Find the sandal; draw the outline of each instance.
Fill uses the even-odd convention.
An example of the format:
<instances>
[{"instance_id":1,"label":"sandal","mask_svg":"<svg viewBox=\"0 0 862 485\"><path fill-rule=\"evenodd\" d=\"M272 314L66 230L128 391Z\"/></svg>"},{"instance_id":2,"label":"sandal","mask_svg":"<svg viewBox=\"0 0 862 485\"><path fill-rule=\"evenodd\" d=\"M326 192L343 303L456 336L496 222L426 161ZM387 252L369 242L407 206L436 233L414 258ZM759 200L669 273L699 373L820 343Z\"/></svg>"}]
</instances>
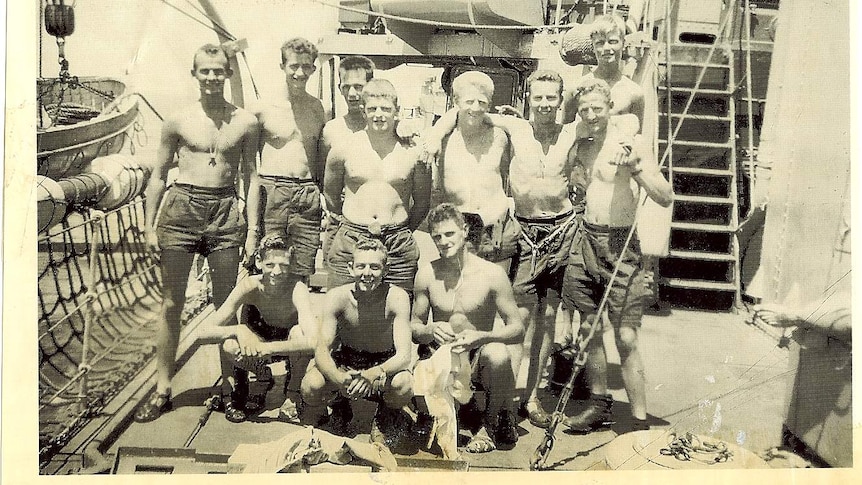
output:
<instances>
[{"instance_id":1,"label":"sandal","mask_svg":"<svg viewBox=\"0 0 862 485\"><path fill-rule=\"evenodd\" d=\"M300 424L300 407L302 403L302 400L300 392L295 390L285 390L285 400L279 410L279 419L285 420L294 424Z\"/></svg>"},{"instance_id":2,"label":"sandal","mask_svg":"<svg viewBox=\"0 0 862 485\"><path fill-rule=\"evenodd\" d=\"M532 425L539 428L546 429L550 426L551 420L551 416L543 408L541 403L537 398L533 398L526 401L521 408L522 413Z\"/></svg>"},{"instance_id":3,"label":"sandal","mask_svg":"<svg viewBox=\"0 0 862 485\"><path fill-rule=\"evenodd\" d=\"M153 391L146 400L141 403L136 410L133 417L134 421L141 423L151 422L172 409L171 392L161 393L157 391Z\"/></svg>"},{"instance_id":4,"label":"sandal","mask_svg":"<svg viewBox=\"0 0 862 485\"><path fill-rule=\"evenodd\" d=\"M464 449L469 453L487 453L497 449L495 444L484 428L482 428L474 434Z\"/></svg>"},{"instance_id":5,"label":"sandal","mask_svg":"<svg viewBox=\"0 0 862 485\"><path fill-rule=\"evenodd\" d=\"M240 407L234 404L234 402L227 398L224 403L224 411L225 419L230 422L235 423L239 423L245 421L247 418L245 411Z\"/></svg>"}]
</instances>

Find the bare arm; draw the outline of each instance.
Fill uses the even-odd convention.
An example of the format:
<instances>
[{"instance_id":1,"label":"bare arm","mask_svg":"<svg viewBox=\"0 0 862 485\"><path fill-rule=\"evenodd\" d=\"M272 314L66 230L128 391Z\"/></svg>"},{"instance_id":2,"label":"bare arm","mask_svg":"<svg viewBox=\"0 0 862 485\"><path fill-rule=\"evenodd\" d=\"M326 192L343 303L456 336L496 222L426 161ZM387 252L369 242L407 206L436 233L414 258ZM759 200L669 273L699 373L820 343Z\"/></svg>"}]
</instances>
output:
<instances>
[{"instance_id":1,"label":"bare arm","mask_svg":"<svg viewBox=\"0 0 862 485\"><path fill-rule=\"evenodd\" d=\"M148 247L156 252L159 248L155 228L155 222L161 199L165 190L168 171L174 163L174 157L177 151L181 139L176 120L168 118L162 126L160 143L154 164L146 190L145 213L145 230Z\"/></svg>"},{"instance_id":2,"label":"bare arm","mask_svg":"<svg viewBox=\"0 0 862 485\"><path fill-rule=\"evenodd\" d=\"M390 313L393 319L393 337L396 354L380 365L381 370L388 375L392 375L402 370L407 369L410 363L411 341L410 310L410 303L409 298L406 292L397 287L393 287L387 304Z\"/></svg>"},{"instance_id":3,"label":"bare arm","mask_svg":"<svg viewBox=\"0 0 862 485\"><path fill-rule=\"evenodd\" d=\"M318 144L318 153L321 159L324 163L323 172L325 177L325 165L332 147L332 131L333 131L331 123L336 120L332 120L324 125Z\"/></svg>"},{"instance_id":4,"label":"bare arm","mask_svg":"<svg viewBox=\"0 0 862 485\"><path fill-rule=\"evenodd\" d=\"M673 201L673 190L670 184L661 173L659 168L649 149L645 147L642 137L638 135L635 140L631 156L629 157L632 161L630 167L632 171L632 177L647 193L650 198L663 207L669 207Z\"/></svg>"},{"instance_id":5,"label":"bare arm","mask_svg":"<svg viewBox=\"0 0 862 485\"><path fill-rule=\"evenodd\" d=\"M237 312L243 304L247 303L250 294L255 291L256 283L253 277L246 277L239 281L222 305L205 319L200 326L203 330L198 337L198 342L203 344L210 343L219 343L229 338L236 338L238 331L242 325L228 323L235 322Z\"/></svg>"},{"instance_id":6,"label":"bare arm","mask_svg":"<svg viewBox=\"0 0 862 485\"><path fill-rule=\"evenodd\" d=\"M339 149L330 151L326 163L324 183L324 195L328 208L332 213L340 215L342 211L342 204L341 195L344 188L345 164L344 157Z\"/></svg>"},{"instance_id":7,"label":"bare arm","mask_svg":"<svg viewBox=\"0 0 862 485\"><path fill-rule=\"evenodd\" d=\"M316 346L314 356L317 367L327 380L337 383L341 386L345 386L351 382L352 378L348 373L340 371L332 358L331 353L336 344L338 316L341 312L342 300L344 296L341 292L333 291L327 294Z\"/></svg>"},{"instance_id":8,"label":"bare arm","mask_svg":"<svg viewBox=\"0 0 862 485\"><path fill-rule=\"evenodd\" d=\"M532 125L526 120L512 116L507 116L495 114L487 114L486 118L490 124L503 130L509 137L515 149L524 143L529 143L534 138Z\"/></svg>"},{"instance_id":9,"label":"bare arm","mask_svg":"<svg viewBox=\"0 0 862 485\"><path fill-rule=\"evenodd\" d=\"M428 285L431 270L431 266L425 265L418 270L415 278L413 291L414 298L412 310L411 324L411 331L414 342L421 344L427 344L433 341L433 324L429 324L428 321L430 310L430 303Z\"/></svg>"},{"instance_id":10,"label":"bare arm","mask_svg":"<svg viewBox=\"0 0 862 485\"><path fill-rule=\"evenodd\" d=\"M523 318L515 300L512 287L505 273L501 268L494 266L493 270L487 272L490 286L490 293L496 304L497 310L506 325L496 327L490 331L468 330L461 331L454 343L453 351L461 351L479 347L488 343L497 342L505 344L514 344L522 342L524 333Z\"/></svg>"},{"instance_id":11,"label":"bare arm","mask_svg":"<svg viewBox=\"0 0 862 485\"><path fill-rule=\"evenodd\" d=\"M562 123L565 124L575 121L577 113L577 109L576 100L573 90L565 90L563 98L563 104Z\"/></svg>"},{"instance_id":12,"label":"bare arm","mask_svg":"<svg viewBox=\"0 0 862 485\"><path fill-rule=\"evenodd\" d=\"M248 259L255 250L259 241L259 219L261 210L260 205L260 185L258 175L258 154L260 150L260 131L256 116L254 125L247 134L243 144L241 158L243 179L244 183L248 229L245 246L245 258Z\"/></svg>"},{"instance_id":13,"label":"bare arm","mask_svg":"<svg viewBox=\"0 0 862 485\"><path fill-rule=\"evenodd\" d=\"M645 106L644 96L641 90L639 88L636 93L633 93L631 108L631 113L637 117L638 122L638 126L637 133L641 133L643 125Z\"/></svg>"}]
</instances>

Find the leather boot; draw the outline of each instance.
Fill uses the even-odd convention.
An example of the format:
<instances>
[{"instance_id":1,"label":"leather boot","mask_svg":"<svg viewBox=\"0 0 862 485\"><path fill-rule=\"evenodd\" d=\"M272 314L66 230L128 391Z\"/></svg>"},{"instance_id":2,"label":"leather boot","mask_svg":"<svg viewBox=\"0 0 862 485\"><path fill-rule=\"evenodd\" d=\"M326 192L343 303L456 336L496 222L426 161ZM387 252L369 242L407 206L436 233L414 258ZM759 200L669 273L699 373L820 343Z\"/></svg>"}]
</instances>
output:
<instances>
[{"instance_id":1,"label":"leather boot","mask_svg":"<svg viewBox=\"0 0 862 485\"><path fill-rule=\"evenodd\" d=\"M566 417L562 423L572 431L579 433L587 433L604 425L609 421L611 417L612 397L607 395L598 395L592 394L587 408L575 416Z\"/></svg>"}]
</instances>

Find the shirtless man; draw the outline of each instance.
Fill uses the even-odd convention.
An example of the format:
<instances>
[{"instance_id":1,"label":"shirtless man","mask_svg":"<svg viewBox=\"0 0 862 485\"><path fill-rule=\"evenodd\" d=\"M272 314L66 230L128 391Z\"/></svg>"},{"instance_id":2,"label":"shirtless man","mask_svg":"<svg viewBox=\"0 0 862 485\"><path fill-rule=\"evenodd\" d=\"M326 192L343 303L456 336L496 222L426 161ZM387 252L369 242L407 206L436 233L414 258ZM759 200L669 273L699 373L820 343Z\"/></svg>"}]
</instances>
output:
<instances>
[{"instance_id":1,"label":"shirtless man","mask_svg":"<svg viewBox=\"0 0 862 485\"><path fill-rule=\"evenodd\" d=\"M303 38L293 38L281 47L281 67L286 77L287 98L256 108L255 113L261 126L261 160L258 176L252 179L249 191L248 203L249 231L246 242L246 252L249 256L263 234L278 233L286 235L288 243L294 250L291 270L306 278L314 272L314 258L320 243L320 228L322 209L319 186L323 173L323 162L318 153L318 142L326 118L321 102L306 92L307 81L316 69L315 63L318 52L316 46Z\"/></svg>"},{"instance_id":2,"label":"shirtless man","mask_svg":"<svg viewBox=\"0 0 862 485\"><path fill-rule=\"evenodd\" d=\"M351 134L365 129L367 124L362 102L362 92L367 82L373 78L375 66L371 60L363 56L347 56L341 60L339 67L339 89L346 102L348 111L344 116L328 121L323 129L320 142L320 158L325 162L333 144L347 138ZM326 224L326 230L322 249L324 257L328 252L329 245L339 225L338 219L330 214Z\"/></svg>"},{"instance_id":3,"label":"shirtless man","mask_svg":"<svg viewBox=\"0 0 862 485\"><path fill-rule=\"evenodd\" d=\"M375 64L365 56L347 56L341 60L339 67L339 89L347 105L348 112L343 116L329 121L324 126L321 138L321 159L325 161L333 144L347 137L351 134L366 129L366 119L362 102L362 93L365 86L374 76Z\"/></svg>"},{"instance_id":4,"label":"shirtless man","mask_svg":"<svg viewBox=\"0 0 862 485\"><path fill-rule=\"evenodd\" d=\"M438 159L439 179L445 200L455 205L463 214L469 225L468 241L473 245L477 255L487 260L498 263L508 271L512 257L516 254L520 228L512 216L506 190L509 160L509 142L504 130L486 124L485 119L493 93L494 87L492 79L484 73L471 71L460 75L453 80L452 91L456 108L439 120L429 135L426 150L433 155L440 152ZM457 119L452 130L452 120L455 115ZM436 140L442 140L442 150L437 149L440 144Z\"/></svg>"},{"instance_id":5,"label":"shirtless man","mask_svg":"<svg viewBox=\"0 0 862 485\"><path fill-rule=\"evenodd\" d=\"M509 183L515 206L515 216L522 230L515 266L514 290L520 306L527 311L527 326L524 344L524 356L518 381L526 384L524 410L532 425L545 428L550 424L550 416L543 409L537 395L541 374L549 357L552 334L566 260L578 220L569 196L569 175L573 167L575 134L574 124L562 125L556 123L556 114L562 103L563 82L558 73L546 70L533 72L527 81L532 123L510 116L486 115L487 122L501 128L509 135L514 154L509 169ZM451 114L446 114L438 129L451 122ZM504 106L503 111L514 111L512 107Z\"/></svg>"},{"instance_id":6,"label":"shirtless man","mask_svg":"<svg viewBox=\"0 0 862 485\"><path fill-rule=\"evenodd\" d=\"M222 392L226 420L233 422L245 421L248 411L259 410L266 395L250 399L248 375L249 370L259 376L269 374L269 381L273 383L268 364L279 361L285 361L287 373L285 383L285 401L280 410L280 416L294 423L299 423L300 383L314 351L316 332L316 320L310 304L308 289L301 277L289 271L292 250L281 235L272 234L263 238L256 252L255 264L262 274L248 276L239 281L222 306L201 324L206 329L199 339L201 343L219 342L222 347L223 370L233 370L223 375ZM241 311L240 325L230 325L237 312Z\"/></svg>"},{"instance_id":7,"label":"shirtless man","mask_svg":"<svg viewBox=\"0 0 862 485\"><path fill-rule=\"evenodd\" d=\"M599 78L581 84L577 96L578 113L581 120L577 125L576 160L586 188L583 224L575 236L564 279L563 298L568 307L579 311L582 328L589 326L595 318L598 306L620 254L624 254L607 303L609 320L615 328L616 345L621 358L623 381L631 406L634 429L646 429L645 375L637 343L637 331L642 318L644 286L639 246L636 235L624 249L623 245L635 220L641 189L660 206L667 207L672 203L673 195L671 186L664 178L644 141L635 135L631 155L621 159L617 157L621 142L625 144L634 134L631 129L627 134L618 123L609 123L612 106L610 86ZM588 407L582 413L565 419L564 424L574 431L587 432L599 426L609 418L612 399L607 394L607 362L602 339L598 331L587 347L589 353L587 371L592 393Z\"/></svg>"},{"instance_id":8,"label":"shirtless man","mask_svg":"<svg viewBox=\"0 0 862 485\"><path fill-rule=\"evenodd\" d=\"M394 132L398 109L398 100L394 87L387 80L371 79L363 89L362 97L368 125L364 130L351 134L335 145L327 158L324 192L329 209L333 214L341 216L341 220L330 244L326 260L330 270L329 280L332 287L352 280L349 268L354 243L361 240L379 239L384 243L389 259L386 282L397 285L409 291L412 287L419 256L418 248L412 234L427 214L430 204L431 176L422 159L418 149L405 146Z\"/></svg>"},{"instance_id":9,"label":"shirtless man","mask_svg":"<svg viewBox=\"0 0 862 485\"><path fill-rule=\"evenodd\" d=\"M326 406L337 394L352 399L368 398L379 402L372 424L371 441L391 447L396 440L394 432L405 429L406 417L400 410L411 401L413 380L409 368L411 348L409 315L410 305L408 294L399 287L383 282L388 266L386 249L380 240L359 240L354 247L348 269L354 278L353 282L328 290L313 363L302 382L302 394L305 404L304 418L316 426L325 414ZM334 428L343 428L352 416L339 415L333 409L333 419L341 418L342 422L332 423Z\"/></svg>"},{"instance_id":10,"label":"shirtless man","mask_svg":"<svg viewBox=\"0 0 862 485\"><path fill-rule=\"evenodd\" d=\"M195 252L206 256L210 270L214 306L220 307L236 284L239 262L239 251L245 237L246 225L235 189L238 174L242 164L242 172L252 179L256 175L257 121L252 114L227 102L223 94L224 83L232 74L226 54L220 47L207 44L195 53L191 74L199 84L200 100L165 120L155 163L146 191L145 229L148 248L159 253L163 285L163 300L158 317L157 350L157 369L158 377L156 389L136 410L134 420L141 422L152 421L171 408L171 381L176 371L175 361L180 331L180 317L184 302L189 273ZM167 174L176 157L178 169L176 183L165 193ZM157 227L155 223L161 201L162 206Z\"/></svg>"},{"instance_id":11,"label":"shirtless man","mask_svg":"<svg viewBox=\"0 0 862 485\"><path fill-rule=\"evenodd\" d=\"M440 258L422 267L417 274L414 289L415 293L411 326L414 341L421 345L454 343L454 350L469 352L474 371L473 380L481 385L487 393L487 403L482 424L467 445L467 452L478 453L492 451L500 445L512 445L519 439L510 410L515 387L515 377L507 345L521 343L524 331L522 317L516 303L508 276L500 267L467 251L466 241L468 229L462 214L453 204L444 203L434 208L428 216L429 232L440 254ZM498 312L502 318L501 324L495 325L495 316ZM429 323L429 309L434 319Z\"/></svg>"},{"instance_id":12,"label":"shirtless man","mask_svg":"<svg viewBox=\"0 0 862 485\"><path fill-rule=\"evenodd\" d=\"M599 65L590 73L579 79L577 83L588 82L593 79L602 79L611 87L611 96L613 104L610 115L617 115L631 113L638 117L639 133L644 121L644 94L641 87L623 74L620 67L625 44L625 38L626 26L622 19L613 13L597 18L592 25L591 40ZM577 114L577 107L575 97L576 88L567 91L564 99L563 122L568 123L574 121Z\"/></svg>"}]
</instances>

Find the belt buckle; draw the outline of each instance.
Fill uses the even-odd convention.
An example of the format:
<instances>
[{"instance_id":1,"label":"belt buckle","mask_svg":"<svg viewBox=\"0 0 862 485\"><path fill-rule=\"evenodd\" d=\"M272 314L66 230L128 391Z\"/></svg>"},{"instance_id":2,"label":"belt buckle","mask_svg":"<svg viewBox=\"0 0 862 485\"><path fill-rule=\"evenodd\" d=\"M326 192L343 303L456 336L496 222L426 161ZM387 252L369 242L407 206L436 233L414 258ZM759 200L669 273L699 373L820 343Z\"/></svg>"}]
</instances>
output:
<instances>
[{"instance_id":1,"label":"belt buckle","mask_svg":"<svg viewBox=\"0 0 862 485\"><path fill-rule=\"evenodd\" d=\"M382 231L382 226L379 221L375 220L375 221L368 225L368 232L373 235L377 236L381 235Z\"/></svg>"}]
</instances>

